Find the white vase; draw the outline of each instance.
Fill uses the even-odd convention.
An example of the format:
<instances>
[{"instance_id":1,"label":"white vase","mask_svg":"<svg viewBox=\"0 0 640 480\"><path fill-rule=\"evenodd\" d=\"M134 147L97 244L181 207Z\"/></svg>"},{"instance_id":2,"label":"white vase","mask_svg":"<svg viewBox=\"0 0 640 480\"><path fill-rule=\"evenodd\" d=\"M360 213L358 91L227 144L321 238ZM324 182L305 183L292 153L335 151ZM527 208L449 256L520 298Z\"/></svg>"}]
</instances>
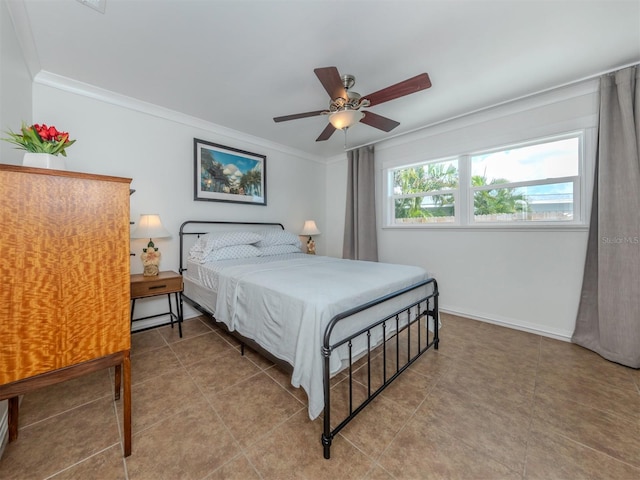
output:
<instances>
[{"instance_id":1,"label":"white vase","mask_svg":"<svg viewBox=\"0 0 640 480\"><path fill-rule=\"evenodd\" d=\"M44 153L39 153L25 152L23 160L23 166L41 168L65 170L66 168L64 157L62 157Z\"/></svg>"}]
</instances>

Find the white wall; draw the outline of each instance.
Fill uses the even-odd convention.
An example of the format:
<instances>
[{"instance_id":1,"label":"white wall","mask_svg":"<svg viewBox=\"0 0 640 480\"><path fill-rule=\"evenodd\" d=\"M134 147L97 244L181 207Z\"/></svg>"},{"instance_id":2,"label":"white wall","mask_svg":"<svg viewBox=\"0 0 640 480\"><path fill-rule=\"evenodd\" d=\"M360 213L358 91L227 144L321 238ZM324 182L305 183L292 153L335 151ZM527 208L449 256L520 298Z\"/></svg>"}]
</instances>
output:
<instances>
[{"instance_id":1,"label":"white wall","mask_svg":"<svg viewBox=\"0 0 640 480\"><path fill-rule=\"evenodd\" d=\"M77 142L67 150L67 170L119 176L132 178L131 188L137 190L131 197L131 219L137 221L141 213L158 213L172 237L155 241L162 254L161 270L179 269L179 226L187 219L198 219L282 222L289 231L298 232L307 218L316 219L321 230L323 226L325 196L324 181L325 164L271 144L171 112L100 92L102 99L95 99L90 87L41 74L36 77L33 94L34 117L68 132ZM267 155L267 206L247 205L193 200L194 176L193 137ZM136 302L136 318L166 311L166 296ZM131 273L143 272L137 255L131 259ZM134 329L168 320L161 318L134 323ZM132 240L132 251L139 253L147 240ZM318 254L325 250L319 241ZM187 310L186 317L194 315L193 310Z\"/></svg>"},{"instance_id":2,"label":"white wall","mask_svg":"<svg viewBox=\"0 0 640 480\"><path fill-rule=\"evenodd\" d=\"M22 55L18 39L15 32L6 4L3 0L0 5L0 133L1 138L6 137L5 132L10 129L15 132L19 131L22 122L31 123L32 115L32 81L29 71ZM15 149L12 144L2 141L0 145L0 163L11 164L21 164L24 151Z\"/></svg>"},{"instance_id":3,"label":"white wall","mask_svg":"<svg viewBox=\"0 0 640 480\"><path fill-rule=\"evenodd\" d=\"M568 340L573 332L580 292L588 228L556 230L456 229L404 229L384 228L382 214L383 168L407 164L584 128L589 128L591 145L597 120L597 82L590 81L524 99L437 125L376 145L376 162L379 260L385 262L421 265L431 272L439 282L442 310L486 321ZM345 196L327 198L327 223L340 226L340 231L331 233L341 237L344 212L331 207L344 203ZM327 168L327 185L343 185L346 173L346 160L334 159ZM340 257L341 249L334 240L329 243L329 253Z\"/></svg>"}]
</instances>

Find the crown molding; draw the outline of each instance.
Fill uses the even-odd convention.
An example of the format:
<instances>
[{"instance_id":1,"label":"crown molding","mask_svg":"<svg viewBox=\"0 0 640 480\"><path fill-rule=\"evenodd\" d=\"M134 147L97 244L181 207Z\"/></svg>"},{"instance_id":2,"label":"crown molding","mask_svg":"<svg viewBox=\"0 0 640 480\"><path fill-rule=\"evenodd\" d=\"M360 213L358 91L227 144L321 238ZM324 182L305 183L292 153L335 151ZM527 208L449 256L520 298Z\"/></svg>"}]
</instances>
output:
<instances>
[{"instance_id":1,"label":"crown molding","mask_svg":"<svg viewBox=\"0 0 640 480\"><path fill-rule=\"evenodd\" d=\"M436 122L385 140L376 145L378 149L383 150L422 139L449 131L456 130L470 126L527 111L536 108L587 95L593 95L599 91L599 78L580 81L576 83L562 86L528 95L483 108L441 121Z\"/></svg>"},{"instance_id":2,"label":"crown molding","mask_svg":"<svg viewBox=\"0 0 640 480\"><path fill-rule=\"evenodd\" d=\"M305 152L232 129L163 107L120 94L89 84L46 71L41 70L34 77L34 83L43 85L117 106L188 126L208 131L215 134L238 140L243 143L248 143L257 147L270 149L318 163L326 164L326 160L322 157L311 155Z\"/></svg>"}]
</instances>

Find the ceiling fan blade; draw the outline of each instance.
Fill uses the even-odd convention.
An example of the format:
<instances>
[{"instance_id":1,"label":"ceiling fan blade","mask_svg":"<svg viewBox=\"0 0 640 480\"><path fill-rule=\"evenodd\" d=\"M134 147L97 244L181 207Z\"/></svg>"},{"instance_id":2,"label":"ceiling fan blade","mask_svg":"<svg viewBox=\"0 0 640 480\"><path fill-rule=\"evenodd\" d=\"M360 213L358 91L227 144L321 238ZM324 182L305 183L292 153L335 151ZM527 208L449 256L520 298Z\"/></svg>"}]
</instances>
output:
<instances>
[{"instance_id":1,"label":"ceiling fan blade","mask_svg":"<svg viewBox=\"0 0 640 480\"><path fill-rule=\"evenodd\" d=\"M388 132L397 127L400 123L391 119L382 116L366 110L364 117L360 121L360 122L381 130Z\"/></svg>"},{"instance_id":2,"label":"ceiling fan blade","mask_svg":"<svg viewBox=\"0 0 640 480\"><path fill-rule=\"evenodd\" d=\"M336 129L331 123L328 123L326 127L320 135L316 140L317 141L324 141L328 139L329 139Z\"/></svg>"},{"instance_id":3,"label":"ceiling fan blade","mask_svg":"<svg viewBox=\"0 0 640 480\"><path fill-rule=\"evenodd\" d=\"M336 67L325 67L313 69L316 75L332 100L341 97L347 100L347 94L338 71Z\"/></svg>"},{"instance_id":4,"label":"ceiling fan blade","mask_svg":"<svg viewBox=\"0 0 640 480\"><path fill-rule=\"evenodd\" d=\"M370 106L376 105L404 96L426 89L431 87L431 82L427 73L423 73L416 76L368 95L362 96L370 101Z\"/></svg>"},{"instance_id":5,"label":"ceiling fan blade","mask_svg":"<svg viewBox=\"0 0 640 480\"><path fill-rule=\"evenodd\" d=\"M321 115L326 110L317 110L319 111L314 111L296 114L277 117L273 119L275 122L280 122L304 118Z\"/></svg>"}]
</instances>

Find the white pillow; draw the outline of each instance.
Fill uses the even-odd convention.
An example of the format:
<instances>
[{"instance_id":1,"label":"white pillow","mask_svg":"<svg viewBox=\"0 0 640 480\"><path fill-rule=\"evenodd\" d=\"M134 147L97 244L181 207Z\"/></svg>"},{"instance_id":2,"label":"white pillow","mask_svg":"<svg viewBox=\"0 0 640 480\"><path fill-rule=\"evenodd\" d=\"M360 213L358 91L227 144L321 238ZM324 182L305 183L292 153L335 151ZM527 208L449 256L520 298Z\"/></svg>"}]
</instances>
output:
<instances>
[{"instance_id":1,"label":"white pillow","mask_svg":"<svg viewBox=\"0 0 640 480\"><path fill-rule=\"evenodd\" d=\"M239 245L246 245L253 244L261 240L262 236L258 232L244 231L234 231L232 232L210 233L199 238L195 243L190 250L190 252L203 252L206 254L214 250L230 246Z\"/></svg>"},{"instance_id":2,"label":"white pillow","mask_svg":"<svg viewBox=\"0 0 640 480\"><path fill-rule=\"evenodd\" d=\"M256 244L257 247L265 247L275 245L295 245L299 247L301 246L300 240L298 236L291 232L284 230L267 230L262 232L262 239L258 242Z\"/></svg>"},{"instance_id":3,"label":"white pillow","mask_svg":"<svg viewBox=\"0 0 640 480\"><path fill-rule=\"evenodd\" d=\"M261 253L259 249L252 245L232 245L234 246L223 247L212 251L204 257L204 263L214 261L236 259L257 257L261 255Z\"/></svg>"},{"instance_id":4,"label":"white pillow","mask_svg":"<svg viewBox=\"0 0 640 480\"><path fill-rule=\"evenodd\" d=\"M261 256L268 256L285 254L290 253L301 253L300 247L296 245L286 244L280 245L274 245L263 247L257 247L260 252Z\"/></svg>"}]
</instances>

